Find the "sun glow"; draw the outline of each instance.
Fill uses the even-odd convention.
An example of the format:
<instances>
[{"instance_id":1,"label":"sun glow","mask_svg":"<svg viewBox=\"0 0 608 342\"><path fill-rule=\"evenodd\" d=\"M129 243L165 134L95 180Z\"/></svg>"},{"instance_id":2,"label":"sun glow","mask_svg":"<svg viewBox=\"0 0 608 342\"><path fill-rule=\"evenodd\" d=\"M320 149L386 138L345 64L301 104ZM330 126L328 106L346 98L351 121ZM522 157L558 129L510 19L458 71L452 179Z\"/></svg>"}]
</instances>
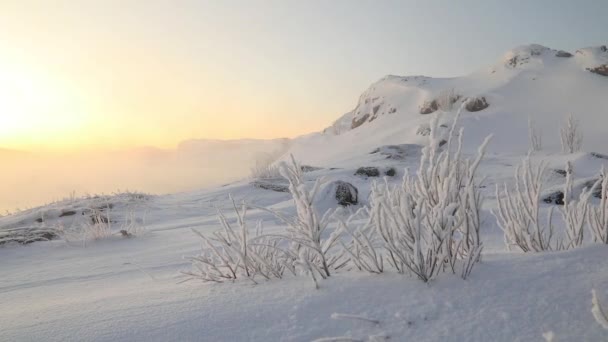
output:
<instances>
[{"instance_id":1,"label":"sun glow","mask_svg":"<svg viewBox=\"0 0 608 342\"><path fill-rule=\"evenodd\" d=\"M85 117L81 111L81 100L74 88L58 77L47 72L30 68L14 63L2 62L0 66L0 146L17 148L39 145L53 146L65 143L69 137L65 135L83 125Z\"/></svg>"}]
</instances>

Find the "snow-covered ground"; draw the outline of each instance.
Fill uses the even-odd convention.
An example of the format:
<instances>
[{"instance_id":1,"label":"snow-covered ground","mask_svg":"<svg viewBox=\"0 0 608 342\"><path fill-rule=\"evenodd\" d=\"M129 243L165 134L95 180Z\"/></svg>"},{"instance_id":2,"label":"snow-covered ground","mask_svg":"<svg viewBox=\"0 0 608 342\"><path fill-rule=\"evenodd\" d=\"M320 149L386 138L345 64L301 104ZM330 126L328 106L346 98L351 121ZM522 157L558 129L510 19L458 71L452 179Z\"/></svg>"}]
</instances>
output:
<instances>
[{"instance_id":1,"label":"snow-covered ground","mask_svg":"<svg viewBox=\"0 0 608 342\"><path fill-rule=\"evenodd\" d=\"M536 46L525 46L512 50L497 64L467 77L445 80L418 77L386 77L364 93L357 108L324 132L294 139L290 152L304 164L320 168L304 174L308 187L319 177L352 183L359 191L359 204L341 210L343 215L369 204L368 198L373 177L354 175L358 167L373 166L383 172L394 167L397 175L385 178L391 184L399 184L405 168L416 171L420 158L420 145L428 144L428 136L417 134L436 114L419 114L419 107L447 89L464 97L485 97L491 106L478 112L462 112L461 122L465 128L465 155L470 156L488 133L496 134L478 171L486 178L480 190L484 197L481 235L484 245L482 260L466 280L446 272L429 283L389 270L380 276L342 268L320 282L318 291L306 275L288 276L281 280L211 284L189 279L181 273L192 268L187 258L200 253L201 241L190 229L209 234L220 228L215 208L223 209L231 222L235 220L229 196L257 207L268 207L293 216L296 211L289 193L263 189L247 180L209 189L161 196L146 196L134 193L103 197L74 198L0 218L0 232L25 227L62 227L67 230L89 220L95 211L107 212L116 232L129 217L146 231L130 239L117 234L98 240L59 239L22 245L8 244L0 245L0 341L67 341L74 340L121 341L307 341L332 337L360 341L542 341L544 333L553 332L556 341L608 341L608 332L595 321L591 309L591 289L596 289L600 300L608 305L608 246L586 242L583 247L561 252L523 253L506 249L502 233L490 211L496 208L495 186L505 183L511 187L514 170L528 150L528 118L531 114L542 127L544 147L530 158L548 162L547 191L563 188L565 178L557 170L564 170L567 160L572 163L576 180L595 179L608 160L589 152L607 152L605 136L608 78L584 70L607 62L608 52L601 48L582 49L571 57L556 57L556 51ZM579 120L585 134L583 152L563 155L559 150L559 122L572 111ZM250 209L247 218L252 224L261 220L270 234L285 229L276 217L260 209ZM373 97L382 102L386 113L377 108L378 118L353 126L353 120L374 112ZM323 189L317 203L319 210L338 206L331 193ZM449 123L455 110L441 115L441 122ZM284 180L274 179L264 182L284 187ZM555 204L541 204L543 213Z\"/></svg>"}]
</instances>

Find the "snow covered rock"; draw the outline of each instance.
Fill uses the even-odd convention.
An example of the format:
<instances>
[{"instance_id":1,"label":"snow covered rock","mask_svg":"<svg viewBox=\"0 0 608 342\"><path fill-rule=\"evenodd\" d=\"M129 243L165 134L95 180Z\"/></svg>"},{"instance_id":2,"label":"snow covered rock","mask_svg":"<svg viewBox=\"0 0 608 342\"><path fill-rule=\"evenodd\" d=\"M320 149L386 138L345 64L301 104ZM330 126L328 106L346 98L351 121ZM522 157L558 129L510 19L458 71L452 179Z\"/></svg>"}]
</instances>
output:
<instances>
[{"instance_id":1,"label":"snow covered rock","mask_svg":"<svg viewBox=\"0 0 608 342\"><path fill-rule=\"evenodd\" d=\"M568 52L563 50L560 50L556 52L555 56L557 57L564 58L569 58L574 56L572 54Z\"/></svg>"},{"instance_id":2,"label":"snow covered rock","mask_svg":"<svg viewBox=\"0 0 608 342\"><path fill-rule=\"evenodd\" d=\"M437 100L433 100L429 101L426 101L421 105L419 113L424 115L433 113L439 109L439 106Z\"/></svg>"},{"instance_id":3,"label":"snow covered rock","mask_svg":"<svg viewBox=\"0 0 608 342\"><path fill-rule=\"evenodd\" d=\"M380 176L380 172L378 168L376 167L361 167L356 170L355 175L369 177L378 177Z\"/></svg>"},{"instance_id":4,"label":"snow covered rock","mask_svg":"<svg viewBox=\"0 0 608 342\"><path fill-rule=\"evenodd\" d=\"M335 198L338 202L338 204L343 206L354 205L358 204L358 189L350 183L343 181L335 181L332 185L335 189Z\"/></svg>"},{"instance_id":5,"label":"snow covered rock","mask_svg":"<svg viewBox=\"0 0 608 342\"><path fill-rule=\"evenodd\" d=\"M284 192L288 193L289 189L288 185L284 184L280 184L276 182L258 180L253 182L252 181L251 185L257 188L278 192Z\"/></svg>"},{"instance_id":6,"label":"snow covered rock","mask_svg":"<svg viewBox=\"0 0 608 342\"><path fill-rule=\"evenodd\" d=\"M405 160L409 156L418 158L422 149L422 145L410 144L402 144L400 145L388 145L382 146L369 153L372 154L379 154L386 157L386 159L401 160Z\"/></svg>"},{"instance_id":7,"label":"snow covered rock","mask_svg":"<svg viewBox=\"0 0 608 342\"><path fill-rule=\"evenodd\" d=\"M594 68L588 68L586 69L595 74L597 74L603 76L608 76L608 66L607 64L603 64Z\"/></svg>"},{"instance_id":8,"label":"snow covered rock","mask_svg":"<svg viewBox=\"0 0 608 342\"><path fill-rule=\"evenodd\" d=\"M466 102L465 109L470 112L475 112L480 111L489 107L489 103L487 101L485 97L475 97L477 98L473 98Z\"/></svg>"}]
</instances>

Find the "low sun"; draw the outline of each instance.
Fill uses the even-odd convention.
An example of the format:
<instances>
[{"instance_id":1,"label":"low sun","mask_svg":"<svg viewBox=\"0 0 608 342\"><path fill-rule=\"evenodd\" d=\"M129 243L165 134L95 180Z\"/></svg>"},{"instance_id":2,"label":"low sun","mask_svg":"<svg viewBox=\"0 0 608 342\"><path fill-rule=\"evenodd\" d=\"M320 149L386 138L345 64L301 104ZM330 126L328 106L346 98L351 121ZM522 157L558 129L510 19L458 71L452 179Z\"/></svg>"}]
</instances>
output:
<instances>
[{"instance_id":1,"label":"low sun","mask_svg":"<svg viewBox=\"0 0 608 342\"><path fill-rule=\"evenodd\" d=\"M0 65L0 145L18 147L27 145L34 141L39 141L43 138L52 137L64 139L75 124L82 122L83 117L78 109L78 99L74 92L59 78L49 74L14 65ZM48 142L53 145L53 140Z\"/></svg>"}]
</instances>

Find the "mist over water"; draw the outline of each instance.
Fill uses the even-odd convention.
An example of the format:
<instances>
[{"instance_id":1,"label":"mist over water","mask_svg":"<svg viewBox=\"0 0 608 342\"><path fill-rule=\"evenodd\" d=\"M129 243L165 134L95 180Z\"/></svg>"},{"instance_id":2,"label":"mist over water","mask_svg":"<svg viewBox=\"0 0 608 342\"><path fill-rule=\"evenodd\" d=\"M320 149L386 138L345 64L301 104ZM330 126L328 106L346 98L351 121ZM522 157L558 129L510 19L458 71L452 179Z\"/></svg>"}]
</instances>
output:
<instances>
[{"instance_id":1,"label":"mist over water","mask_svg":"<svg viewBox=\"0 0 608 342\"><path fill-rule=\"evenodd\" d=\"M160 194L194 190L211 186L219 185L247 177L251 167L257 158L284 148L289 141L283 139L273 140L240 140L228 141L206 140L193 140L182 143L176 149L166 150L151 148L142 148L118 151L106 151L82 152L65 155L42 154L33 152L0 151L0 212L13 211L42 205L69 197L73 194L80 196L88 194L109 194L119 191L138 191L154 194Z\"/></svg>"}]
</instances>

